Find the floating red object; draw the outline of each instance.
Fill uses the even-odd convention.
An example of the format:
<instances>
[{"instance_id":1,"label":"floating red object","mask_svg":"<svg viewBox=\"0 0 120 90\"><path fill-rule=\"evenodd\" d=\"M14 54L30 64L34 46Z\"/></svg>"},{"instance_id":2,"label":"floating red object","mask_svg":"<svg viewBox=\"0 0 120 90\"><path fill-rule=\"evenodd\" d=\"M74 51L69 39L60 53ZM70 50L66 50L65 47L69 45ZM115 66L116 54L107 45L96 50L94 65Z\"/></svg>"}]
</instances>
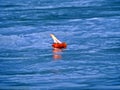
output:
<instances>
[{"instance_id":1,"label":"floating red object","mask_svg":"<svg viewBox=\"0 0 120 90\"><path fill-rule=\"evenodd\" d=\"M64 42L62 42L56 38L53 34L50 34L50 35L54 41L54 43L52 45L53 48L57 48L62 49L67 47L67 44Z\"/></svg>"},{"instance_id":2,"label":"floating red object","mask_svg":"<svg viewBox=\"0 0 120 90\"><path fill-rule=\"evenodd\" d=\"M62 49L62 48L66 48L67 46L68 45L64 42L60 43L54 43L53 42L52 47Z\"/></svg>"}]
</instances>

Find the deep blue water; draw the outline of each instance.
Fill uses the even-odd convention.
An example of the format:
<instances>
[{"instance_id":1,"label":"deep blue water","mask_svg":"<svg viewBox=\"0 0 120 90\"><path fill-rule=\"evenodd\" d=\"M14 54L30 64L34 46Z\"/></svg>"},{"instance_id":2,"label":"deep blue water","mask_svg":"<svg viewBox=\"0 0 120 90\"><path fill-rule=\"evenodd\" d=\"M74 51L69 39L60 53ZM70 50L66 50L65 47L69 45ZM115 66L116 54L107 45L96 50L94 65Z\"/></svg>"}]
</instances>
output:
<instances>
[{"instance_id":1,"label":"deep blue water","mask_svg":"<svg viewBox=\"0 0 120 90\"><path fill-rule=\"evenodd\" d=\"M120 0L0 0L0 89L17 90L77 90L99 90L120 90ZM61 51L57 51L53 50L51 46L53 42L50 36L51 33L53 33L62 41L67 42L68 46L67 48Z\"/></svg>"}]
</instances>

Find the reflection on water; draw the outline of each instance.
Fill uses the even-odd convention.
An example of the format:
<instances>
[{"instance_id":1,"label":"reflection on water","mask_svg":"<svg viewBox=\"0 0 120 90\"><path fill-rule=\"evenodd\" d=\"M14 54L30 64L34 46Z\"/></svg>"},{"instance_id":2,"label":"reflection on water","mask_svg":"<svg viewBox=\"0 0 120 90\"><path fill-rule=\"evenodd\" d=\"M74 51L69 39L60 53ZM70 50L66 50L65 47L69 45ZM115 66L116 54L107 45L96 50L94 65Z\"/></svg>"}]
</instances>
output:
<instances>
[{"instance_id":1,"label":"reflection on water","mask_svg":"<svg viewBox=\"0 0 120 90\"><path fill-rule=\"evenodd\" d=\"M61 53L62 55L62 49L60 49L54 48L53 51L53 59L56 60L60 60L62 57Z\"/></svg>"}]
</instances>

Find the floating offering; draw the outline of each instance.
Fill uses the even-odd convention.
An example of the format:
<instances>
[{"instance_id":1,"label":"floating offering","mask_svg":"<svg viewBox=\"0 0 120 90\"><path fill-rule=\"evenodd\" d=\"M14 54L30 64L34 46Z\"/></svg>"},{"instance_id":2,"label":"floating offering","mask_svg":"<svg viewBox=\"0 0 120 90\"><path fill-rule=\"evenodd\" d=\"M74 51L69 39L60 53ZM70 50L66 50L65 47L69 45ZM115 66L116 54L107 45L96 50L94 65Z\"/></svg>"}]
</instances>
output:
<instances>
[{"instance_id":1,"label":"floating offering","mask_svg":"<svg viewBox=\"0 0 120 90\"><path fill-rule=\"evenodd\" d=\"M63 49L67 47L67 44L64 42L62 42L56 38L53 34L50 34L50 35L52 38L54 42L52 45L53 48Z\"/></svg>"}]
</instances>

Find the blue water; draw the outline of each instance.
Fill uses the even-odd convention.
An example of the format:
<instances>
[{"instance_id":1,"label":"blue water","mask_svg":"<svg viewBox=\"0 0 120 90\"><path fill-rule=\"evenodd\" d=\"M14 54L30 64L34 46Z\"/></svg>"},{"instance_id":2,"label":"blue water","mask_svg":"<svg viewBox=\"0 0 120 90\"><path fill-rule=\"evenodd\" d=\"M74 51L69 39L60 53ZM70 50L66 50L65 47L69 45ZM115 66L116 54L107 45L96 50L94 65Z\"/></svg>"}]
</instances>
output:
<instances>
[{"instance_id":1,"label":"blue water","mask_svg":"<svg viewBox=\"0 0 120 90\"><path fill-rule=\"evenodd\" d=\"M120 90L120 0L0 0L0 90L62 90L104 90ZM55 34L61 41L65 41L68 45L67 49L61 50L56 50L52 49L52 45L53 41L50 36L51 33Z\"/></svg>"}]
</instances>

